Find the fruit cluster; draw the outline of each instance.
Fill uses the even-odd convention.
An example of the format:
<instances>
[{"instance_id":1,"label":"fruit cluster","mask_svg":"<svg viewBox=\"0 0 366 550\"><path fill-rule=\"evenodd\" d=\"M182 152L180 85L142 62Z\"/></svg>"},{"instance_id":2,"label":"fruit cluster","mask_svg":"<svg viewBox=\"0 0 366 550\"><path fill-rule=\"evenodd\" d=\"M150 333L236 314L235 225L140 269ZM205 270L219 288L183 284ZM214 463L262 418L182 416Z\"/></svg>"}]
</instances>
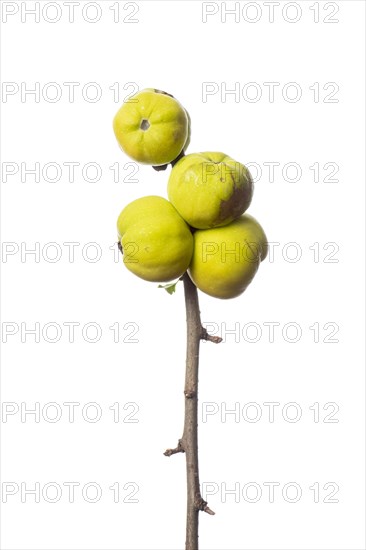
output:
<instances>
[{"instance_id":1,"label":"fruit cluster","mask_svg":"<svg viewBox=\"0 0 366 550\"><path fill-rule=\"evenodd\" d=\"M190 118L187 112L173 96L156 89L145 89L134 96L120 108L114 119L113 126L118 143L124 152L133 159L141 163L164 169L168 163L172 164L167 191L169 200L158 196L148 196L137 199L126 206L119 215L117 225L119 241L123 251L123 261L127 268L142 279L155 282L168 282L180 277L187 271L194 284L203 292L217 298L232 298L241 294L252 280L267 252L267 239L261 226L253 217L245 213L251 202L253 194L253 182L247 167L222 153L216 152L197 153L184 155L190 140Z\"/></svg>"}]
</instances>

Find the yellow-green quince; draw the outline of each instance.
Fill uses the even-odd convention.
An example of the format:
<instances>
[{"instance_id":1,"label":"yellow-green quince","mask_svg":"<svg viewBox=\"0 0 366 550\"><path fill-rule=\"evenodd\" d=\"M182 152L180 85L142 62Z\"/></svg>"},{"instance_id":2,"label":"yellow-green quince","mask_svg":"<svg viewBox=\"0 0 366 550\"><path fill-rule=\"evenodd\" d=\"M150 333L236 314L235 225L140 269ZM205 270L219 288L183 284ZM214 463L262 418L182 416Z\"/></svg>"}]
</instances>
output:
<instances>
[{"instance_id":1,"label":"yellow-green quince","mask_svg":"<svg viewBox=\"0 0 366 550\"><path fill-rule=\"evenodd\" d=\"M139 92L123 104L114 117L113 124L114 133L121 148L131 158L139 163L158 166L170 163L187 147L190 139L190 122L189 115L181 104L172 96L160 90L149 88Z\"/></svg>"},{"instance_id":2,"label":"yellow-green quince","mask_svg":"<svg viewBox=\"0 0 366 550\"><path fill-rule=\"evenodd\" d=\"M267 238L260 224L251 215L245 214L226 226L203 230L194 231L194 252L188 272L192 280L199 289L210 296L225 299L236 297L243 293L256 274L260 263L267 255Z\"/></svg>"},{"instance_id":3,"label":"yellow-green quince","mask_svg":"<svg viewBox=\"0 0 366 550\"><path fill-rule=\"evenodd\" d=\"M180 277L187 269L190 263L193 251L193 237L189 227L169 201L159 196L146 196L133 201L124 208L118 217L117 226L119 239L123 252L123 261L126 267L137 276L145 280L155 282L167 282Z\"/></svg>"},{"instance_id":4,"label":"yellow-green quince","mask_svg":"<svg viewBox=\"0 0 366 550\"><path fill-rule=\"evenodd\" d=\"M253 182L249 170L242 164L223 153L217 152L192 153L180 159L172 169L168 183L168 197L185 221L195 228L204 229L226 225L244 213L251 203L253 192Z\"/></svg>"}]
</instances>

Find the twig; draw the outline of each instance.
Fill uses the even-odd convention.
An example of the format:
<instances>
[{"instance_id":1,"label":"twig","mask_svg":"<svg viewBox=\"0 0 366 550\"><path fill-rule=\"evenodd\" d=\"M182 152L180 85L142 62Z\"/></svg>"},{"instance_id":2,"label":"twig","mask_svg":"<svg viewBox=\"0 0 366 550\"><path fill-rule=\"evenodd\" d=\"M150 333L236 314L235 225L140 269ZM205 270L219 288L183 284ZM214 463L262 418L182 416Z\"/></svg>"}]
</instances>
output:
<instances>
[{"instance_id":1,"label":"twig","mask_svg":"<svg viewBox=\"0 0 366 550\"><path fill-rule=\"evenodd\" d=\"M179 439L177 447L173 449L167 449L164 453L165 456L170 456L174 454L182 452L183 453L185 452L182 446L181 441Z\"/></svg>"},{"instance_id":2,"label":"twig","mask_svg":"<svg viewBox=\"0 0 366 550\"><path fill-rule=\"evenodd\" d=\"M213 342L214 343L218 343L222 342L222 338L218 336L215 336L208 334L207 330L204 328L202 328L202 330L201 339Z\"/></svg>"},{"instance_id":3,"label":"twig","mask_svg":"<svg viewBox=\"0 0 366 550\"><path fill-rule=\"evenodd\" d=\"M202 326L200 316L197 288L192 282L189 276L186 272L183 277L187 322L187 345L186 366L185 387L184 391L185 399L185 411L183 435L175 449L167 449L163 455L168 456L183 452L186 456L187 498L186 539L186 550L198 550L198 537L199 511L203 511L211 515L215 514L203 499L200 492L198 453L198 377L200 340L204 339L217 343L221 342L222 338L210 336Z\"/></svg>"}]
</instances>

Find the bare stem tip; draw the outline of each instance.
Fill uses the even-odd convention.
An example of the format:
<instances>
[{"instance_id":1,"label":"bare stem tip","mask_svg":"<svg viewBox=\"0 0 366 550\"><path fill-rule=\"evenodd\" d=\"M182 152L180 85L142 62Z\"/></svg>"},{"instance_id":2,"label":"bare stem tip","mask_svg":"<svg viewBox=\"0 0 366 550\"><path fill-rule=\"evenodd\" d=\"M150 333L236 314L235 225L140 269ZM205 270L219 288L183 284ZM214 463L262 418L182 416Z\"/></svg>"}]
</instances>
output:
<instances>
[{"instance_id":1,"label":"bare stem tip","mask_svg":"<svg viewBox=\"0 0 366 550\"><path fill-rule=\"evenodd\" d=\"M169 457L173 455L174 454L181 453L185 453L181 440L179 440L178 443L177 447L172 449L168 449L163 453L164 455Z\"/></svg>"}]
</instances>

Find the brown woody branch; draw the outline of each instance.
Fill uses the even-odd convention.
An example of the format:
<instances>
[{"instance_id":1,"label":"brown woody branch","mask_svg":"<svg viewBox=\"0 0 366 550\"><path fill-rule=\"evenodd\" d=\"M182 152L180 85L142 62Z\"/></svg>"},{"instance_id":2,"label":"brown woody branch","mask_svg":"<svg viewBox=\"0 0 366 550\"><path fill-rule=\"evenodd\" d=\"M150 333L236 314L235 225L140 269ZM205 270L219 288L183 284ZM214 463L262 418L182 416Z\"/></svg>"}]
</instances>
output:
<instances>
[{"instance_id":1,"label":"brown woody branch","mask_svg":"<svg viewBox=\"0 0 366 550\"><path fill-rule=\"evenodd\" d=\"M198 384L199 352L200 340L206 340L216 343L223 341L220 337L209 335L202 325L200 315L197 289L186 272L183 277L187 322L187 345L185 387L184 391L185 399L185 410L183 436L178 442L177 448L167 449L164 453L165 457L180 453L186 454L187 500L186 539L186 550L198 550L198 534L199 512L203 511L211 515L215 514L203 499L200 492L198 453Z\"/></svg>"}]
</instances>

